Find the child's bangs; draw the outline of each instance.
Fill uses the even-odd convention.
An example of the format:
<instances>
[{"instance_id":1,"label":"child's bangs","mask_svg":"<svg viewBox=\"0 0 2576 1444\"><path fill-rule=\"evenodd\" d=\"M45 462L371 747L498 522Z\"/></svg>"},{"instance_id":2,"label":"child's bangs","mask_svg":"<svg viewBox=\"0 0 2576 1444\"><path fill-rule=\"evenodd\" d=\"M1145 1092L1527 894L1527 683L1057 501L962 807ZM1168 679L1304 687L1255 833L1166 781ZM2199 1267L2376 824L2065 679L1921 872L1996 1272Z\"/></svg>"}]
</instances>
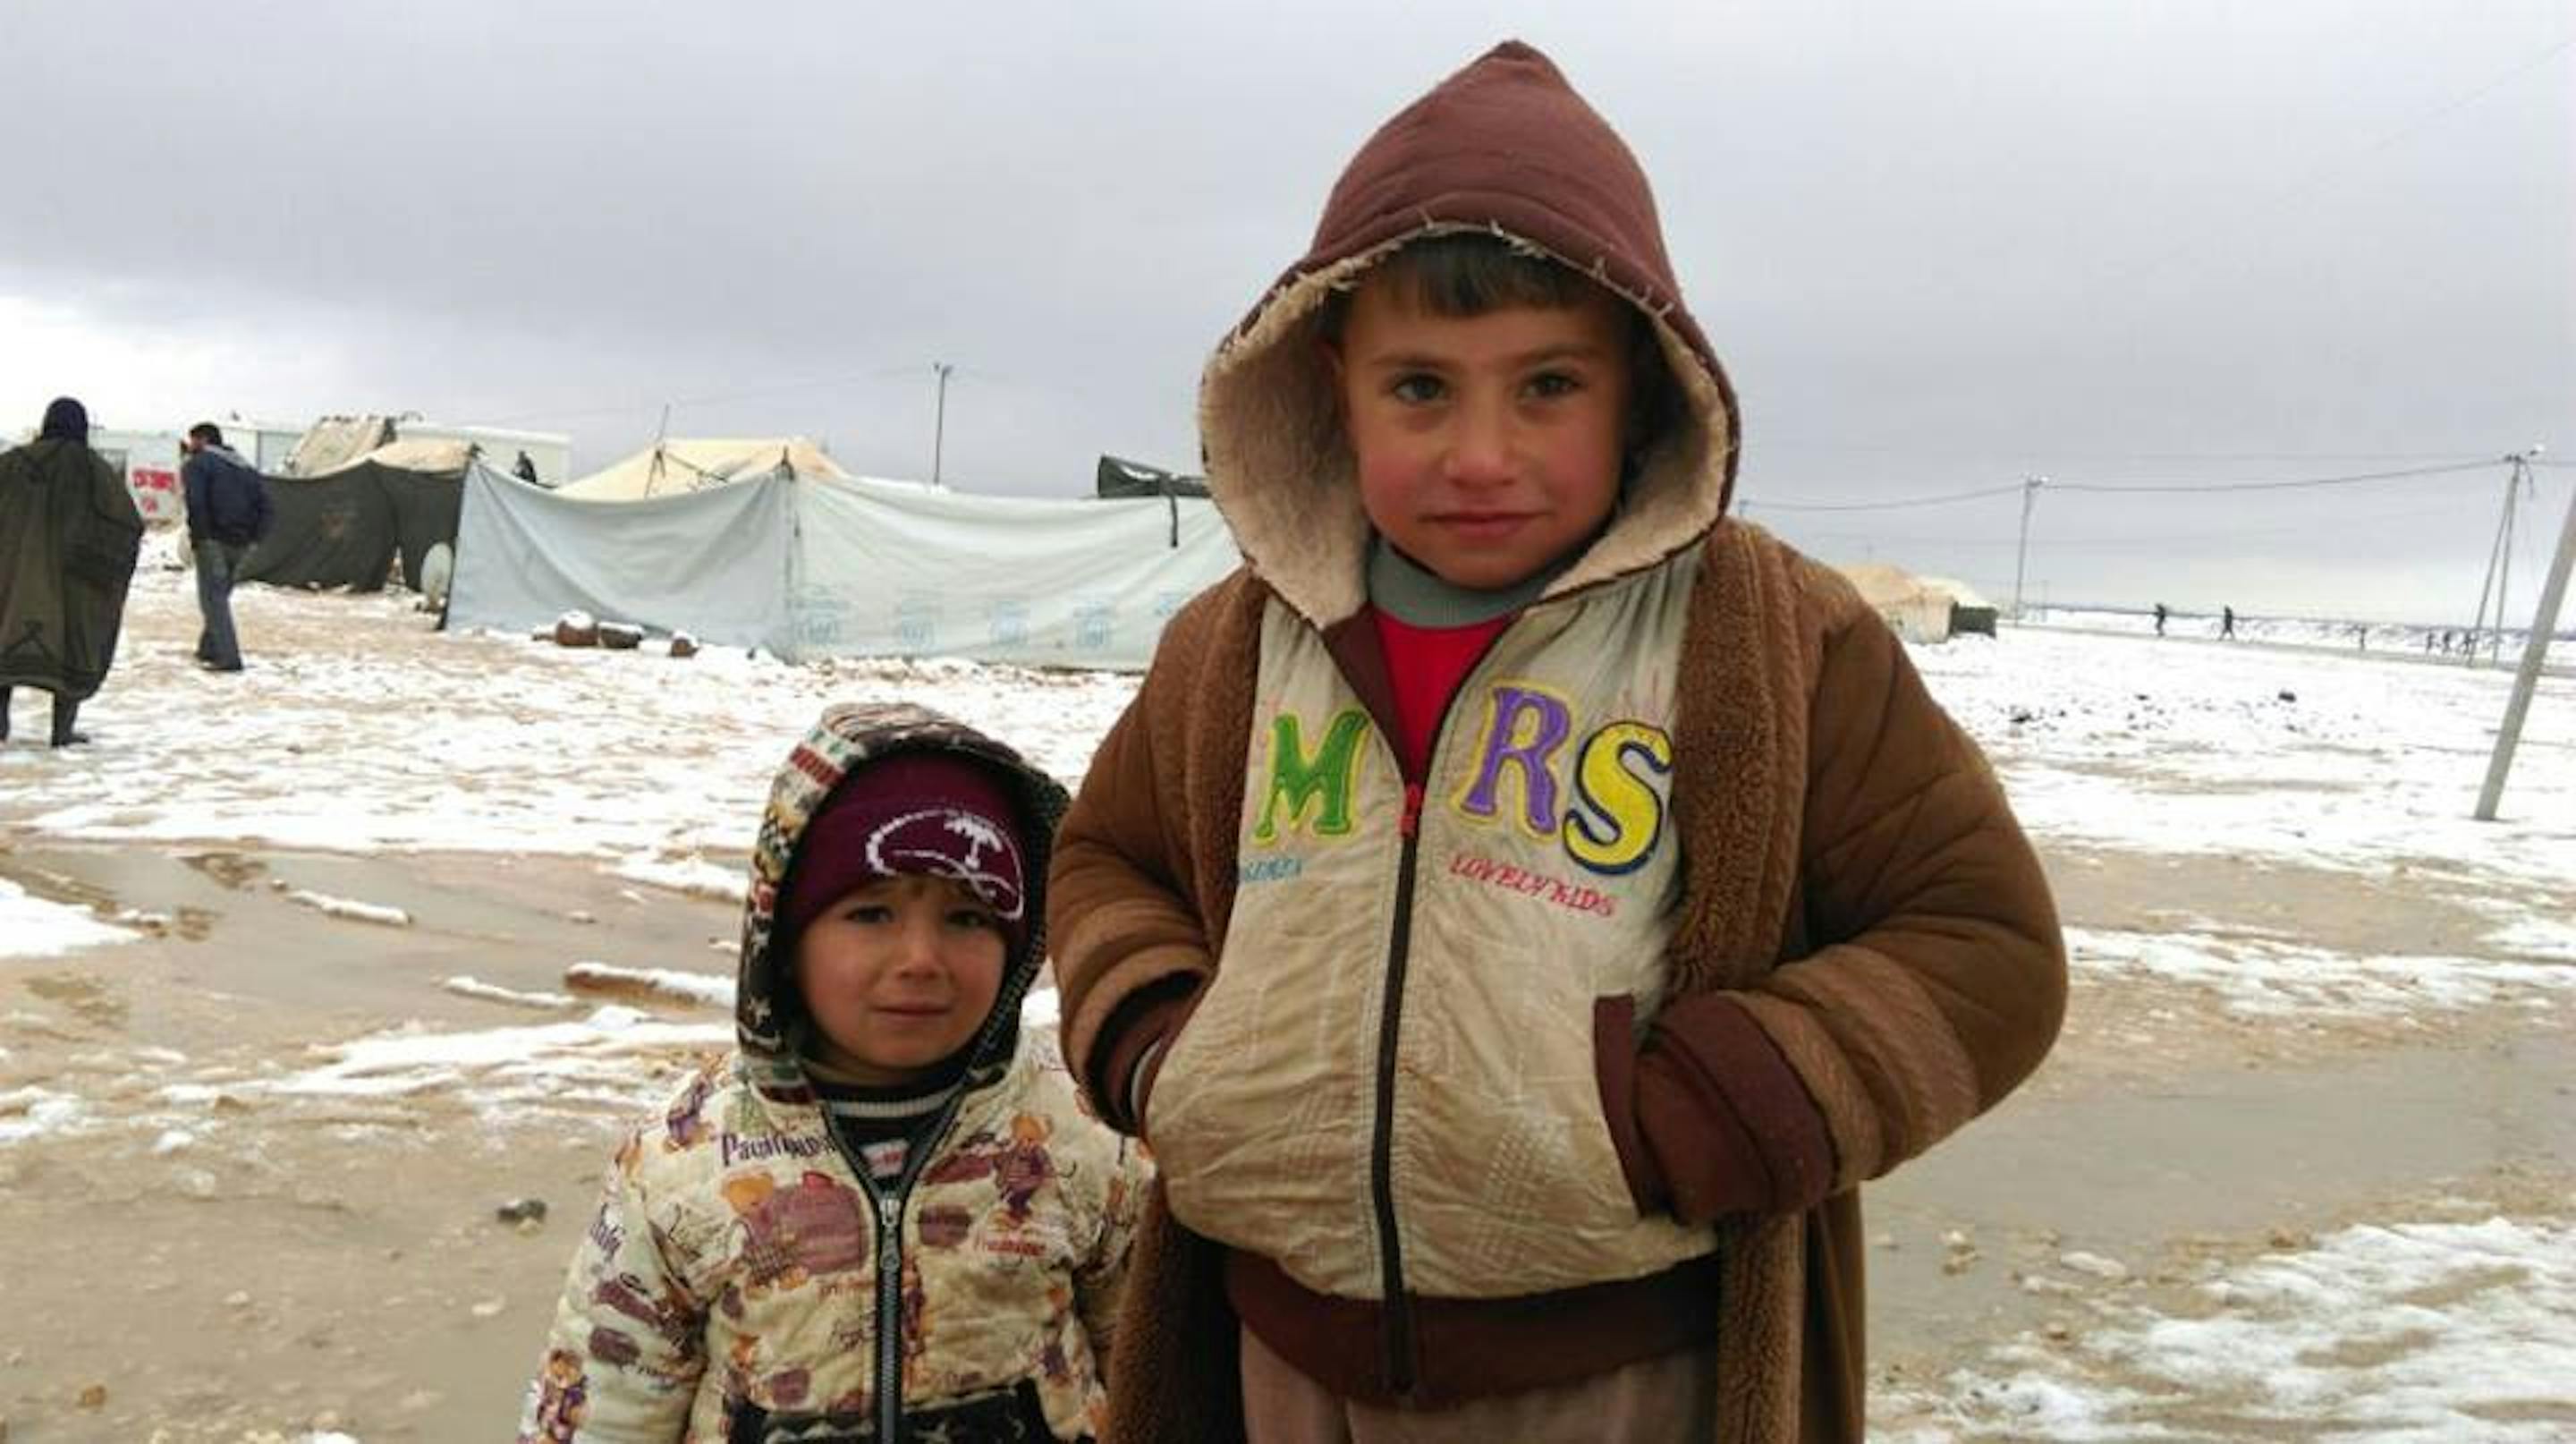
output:
<instances>
[{"instance_id":1,"label":"child's bangs","mask_svg":"<svg viewBox=\"0 0 2576 1444\"><path fill-rule=\"evenodd\" d=\"M1580 305L1593 283L1559 263L1517 249L1504 239L1487 233L1461 232L1427 238L1402 247L1379 265L1372 279L1381 280L1403 299L1428 313L1448 317L1471 317L1510 308L1565 309Z\"/></svg>"}]
</instances>

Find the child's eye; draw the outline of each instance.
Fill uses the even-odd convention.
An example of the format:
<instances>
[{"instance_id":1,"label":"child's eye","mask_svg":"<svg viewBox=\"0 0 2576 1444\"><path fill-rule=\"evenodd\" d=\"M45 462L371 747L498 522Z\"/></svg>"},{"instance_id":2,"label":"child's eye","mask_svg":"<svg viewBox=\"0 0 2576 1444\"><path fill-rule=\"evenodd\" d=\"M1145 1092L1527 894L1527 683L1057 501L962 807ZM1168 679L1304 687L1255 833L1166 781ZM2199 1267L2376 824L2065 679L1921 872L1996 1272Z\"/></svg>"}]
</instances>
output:
<instances>
[{"instance_id":1,"label":"child's eye","mask_svg":"<svg viewBox=\"0 0 2576 1444\"><path fill-rule=\"evenodd\" d=\"M1445 393L1445 386L1439 378L1425 373L1409 373L1398 377L1388 387L1390 394L1400 401L1410 404L1424 404L1439 400Z\"/></svg>"},{"instance_id":2,"label":"child's eye","mask_svg":"<svg viewBox=\"0 0 2576 1444\"><path fill-rule=\"evenodd\" d=\"M892 909L884 904L872 903L858 903L845 910L843 916L851 922L874 925L890 922L892 918Z\"/></svg>"},{"instance_id":3,"label":"child's eye","mask_svg":"<svg viewBox=\"0 0 2576 1444\"><path fill-rule=\"evenodd\" d=\"M977 908L957 908L948 913L949 926L969 930L999 930L999 919L988 910Z\"/></svg>"},{"instance_id":4,"label":"child's eye","mask_svg":"<svg viewBox=\"0 0 2576 1444\"><path fill-rule=\"evenodd\" d=\"M1530 394L1542 399L1559 397L1572 394L1582 389L1581 377L1566 372L1550 371L1540 373L1529 380L1527 387Z\"/></svg>"}]
</instances>

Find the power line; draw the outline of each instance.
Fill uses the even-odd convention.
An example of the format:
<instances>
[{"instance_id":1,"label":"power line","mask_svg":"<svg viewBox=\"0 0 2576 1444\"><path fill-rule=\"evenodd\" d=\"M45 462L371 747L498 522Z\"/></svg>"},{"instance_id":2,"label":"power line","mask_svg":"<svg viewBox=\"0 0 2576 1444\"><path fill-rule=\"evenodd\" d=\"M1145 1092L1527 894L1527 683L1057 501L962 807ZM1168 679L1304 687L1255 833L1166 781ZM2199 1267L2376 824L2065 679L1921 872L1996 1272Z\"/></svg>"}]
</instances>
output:
<instances>
[{"instance_id":1,"label":"power line","mask_svg":"<svg viewBox=\"0 0 2576 1444\"><path fill-rule=\"evenodd\" d=\"M1739 510L1758 509L1762 511L1822 512L1873 511L1940 505L2020 493L2025 489L2021 483L1929 497L1876 502L1834 503L1788 503L1748 497L1739 503Z\"/></svg>"},{"instance_id":2,"label":"power line","mask_svg":"<svg viewBox=\"0 0 2576 1444\"><path fill-rule=\"evenodd\" d=\"M1914 445L1802 441L1765 433L1758 439L1755 449L1901 456L1911 458L2000 461L2014 466L2055 462L2221 462L2454 461L2468 454L2468 448L2455 447L2430 451L2334 451L2222 452L2186 451L2070 451L2021 448L1927 447ZM2572 462L2557 462L2552 465L2576 465Z\"/></svg>"},{"instance_id":3,"label":"power line","mask_svg":"<svg viewBox=\"0 0 2576 1444\"><path fill-rule=\"evenodd\" d=\"M2317 527L2312 520L2293 525L2180 532L2139 532L2117 535L2063 537L2051 535L2042 538L2050 551L2139 549L2176 544L2223 543L2315 534ZM1928 537L1882 532L1812 531L1798 530L1791 539L1800 542L1852 542L1923 549L1942 548L2008 549L2018 545L2013 536L1966 537L1944 536ZM2337 512L2336 525L2348 533L2354 526L2427 520L2460 515L2456 504L2436 508L2412 507L2402 511L2356 515Z\"/></svg>"},{"instance_id":4,"label":"power line","mask_svg":"<svg viewBox=\"0 0 2576 1444\"><path fill-rule=\"evenodd\" d=\"M2351 485L2481 470L2506 463L2510 458L2489 458L2446 465L2334 476L2205 483L2089 483L2048 480L2047 490L2098 493L2200 493L2271 490ZM1747 497L1742 508L1771 512L1828 512L1879 511L1938 505L2023 493L2024 483L1933 496L1873 502L1823 503L1794 503Z\"/></svg>"},{"instance_id":5,"label":"power line","mask_svg":"<svg viewBox=\"0 0 2576 1444\"><path fill-rule=\"evenodd\" d=\"M2341 476L2216 483L2147 483L2125 484L2052 482L2050 489L2102 493L2194 493L2272 490L2359 484L2487 469L2506 462L2507 458L2491 458L2434 467L2422 467Z\"/></svg>"}]
</instances>

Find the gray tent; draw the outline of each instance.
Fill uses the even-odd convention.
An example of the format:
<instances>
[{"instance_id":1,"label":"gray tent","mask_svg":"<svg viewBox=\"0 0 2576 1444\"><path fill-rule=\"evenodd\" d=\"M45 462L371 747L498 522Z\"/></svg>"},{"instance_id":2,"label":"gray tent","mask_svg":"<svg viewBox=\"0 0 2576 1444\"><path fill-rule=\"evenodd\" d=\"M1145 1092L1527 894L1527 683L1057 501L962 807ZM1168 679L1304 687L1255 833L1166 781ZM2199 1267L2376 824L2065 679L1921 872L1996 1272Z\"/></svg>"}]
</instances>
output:
<instances>
[{"instance_id":1,"label":"gray tent","mask_svg":"<svg viewBox=\"0 0 2576 1444\"><path fill-rule=\"evenodd\" d=\"M786 468L713 488L627 501L584 500L538 489L477 466L467 477L448 624L525 632L571 611L789 656L948 656L1037 665L1142 669L1169 615L1240 562L1230 536L1210 502L1184 499L1050 500L969 495L894 482L802 478Z\"/></svg>"}]
</instances>

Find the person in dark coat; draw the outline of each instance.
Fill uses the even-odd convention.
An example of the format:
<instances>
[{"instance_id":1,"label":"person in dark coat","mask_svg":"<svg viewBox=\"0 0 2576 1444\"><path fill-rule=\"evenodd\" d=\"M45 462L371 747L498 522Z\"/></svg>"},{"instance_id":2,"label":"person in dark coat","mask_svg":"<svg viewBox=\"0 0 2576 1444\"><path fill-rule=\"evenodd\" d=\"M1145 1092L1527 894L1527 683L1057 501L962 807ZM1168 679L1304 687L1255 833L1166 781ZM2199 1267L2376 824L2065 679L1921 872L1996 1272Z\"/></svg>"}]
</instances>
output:
<instances>
[{"instance_id":1,"label":"person in dark coat","mask_svg":"<svg viewBox=\"0 0 2576 1444\"><path fill-rule=\"evenodd\" d=\"M126 596L140 548L144 522L121 475L88 446L88 416L79 401L65 396L47 407L36 442L0 453L0 740L8 737L11 691L20 684L41 688L52 694L51 744L59 748L88 740L74 728L78 706L98 690L112 664Z\"/></svg>"},{"instance_id":2,"label":"person in dark coat","mask_svg":"<svg viewBox=\"0 0 2576 1444\"><path fill-rule=\"evenodd\" d=\"M191 426L183 447L182 484L204 626L195 652L200 663L211 671L240 672L242 663L229 597L248 552L268 532L274 514L263 476L225 444L219 427L209 421Z\"/></svg>"},{"instance_id":3,"label":"person in dark coat","mask_svg":"<svg viewBox=\"0 0 2576 1444\"><path fill-rule=\"evenodd\" d=\"M2154 631L2157 636L2165 635L2168 616L2168 610L2164 603L2154 603Z\"/></svg>"},{"instance_id":4,"label":"person in dark coat","mask_svg":"<svg viewBox=\"0 0 2576 1444\"><path fill-rule=\"evenodd\" d=\"M2233 639L2236 634L2236 616L2231 605L2222 608L2222 625L2220 636L2224 639Z\"/></svg>"}]
</instances>

